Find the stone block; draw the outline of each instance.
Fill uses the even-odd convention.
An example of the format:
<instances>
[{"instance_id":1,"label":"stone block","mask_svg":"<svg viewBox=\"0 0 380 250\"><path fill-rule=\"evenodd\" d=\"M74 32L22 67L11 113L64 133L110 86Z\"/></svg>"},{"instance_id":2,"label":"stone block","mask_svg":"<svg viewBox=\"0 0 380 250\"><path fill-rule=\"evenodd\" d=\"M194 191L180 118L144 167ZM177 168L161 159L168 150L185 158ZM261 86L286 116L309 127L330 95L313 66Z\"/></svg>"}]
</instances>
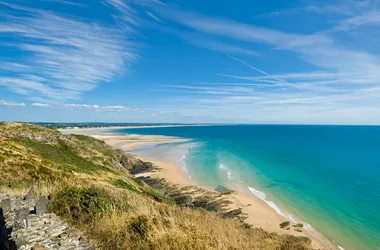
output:
<instances>
[{"instance_id":1,"label":"stone block","mask_svg":"<svg viewBox=\"0 0 380 250\"><path fill-rule=\"evenodd\" d=\"M15 211L15 215L13 227L13 230L16 231L16 230L28 228L28 222L29 208L22 208Z\"/></svg>"},{"instance_id":2,"label":"stone block","mask_svg":"<svg viewBox=\"0 0 380 250\"><path fill-rule=\"evenodd\" d=\"M35 212L37 215L41 215L47 213L47 201L45 196L42 196L37 202L35 206Z\"/></svg>"},{"instance_id":3,"label":"stone block","mask_svg":"<svg viewBox=\"0 0 380 250\"><path fill-rule=\"evenodd\" d=\"M1 201L1 207L2 209L4 214L10 212L11 212L11 202L10 198L8 198Z\"/></svg>"},{"instance_id":4,"label":"stone block","mask_svg":"<svg viewBox=\"0 0 380 250\"><path fill-rule=\"evenodd\" d=\"M35 199L35 193L33 188L32 187L24 198L26 200L31 200Z\"/></svg>"}]
</instances>

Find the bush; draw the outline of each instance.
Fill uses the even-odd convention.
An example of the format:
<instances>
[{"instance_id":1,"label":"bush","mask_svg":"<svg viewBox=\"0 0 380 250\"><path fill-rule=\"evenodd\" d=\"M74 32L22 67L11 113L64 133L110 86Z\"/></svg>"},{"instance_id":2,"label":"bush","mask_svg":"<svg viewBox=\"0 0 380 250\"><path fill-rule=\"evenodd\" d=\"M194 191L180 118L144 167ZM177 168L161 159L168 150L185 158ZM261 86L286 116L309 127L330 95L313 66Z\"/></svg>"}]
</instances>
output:
<instances>
[{"instance_id":1,"label":"bush","mask_svg":"<svg viewBox=\"0 0 380 250\"><path fill-rule=\"evenodd\" d=\"M141 215L134 218L130 221L129 228L130 233L131 233L136 236L140 237L143 239L145 239L148 235L150 230L150 226L148 217L144 215Z\"/></svg>"},{"instance_id":2,"label":"bush","mask_svg":"<svg viewBox=\"0 0 380 250\"><path fill-rule=\"evenodd\" d=\"M109 196L102 191L96 188L75 187L71 186L65 186L59 190L59 191L52 195L52 199L49 203L49 208L58 215L69 219L70 220L78 222L85 223L89 222L102 215L108 210L109 206L110 200Z\"/></svg>"},{"instance_id":3,"label":"bush","mask_svg":"<svg viewBox=\"0 0 380 250\"><path fill-rule=\"evenodd\" d=\"M290 224L290 222L289 221L285 221L279 224L280 228L285 228L289 226Z\"/></svg>"},{"instance_id":4,"label":"bush","mask_svg":"<svg viewBox=\"0 0 380 250\"><path fill-rule=\"evenodd\" d=\"M227 187L220 185L219 185L215 188L215 192L216 191L220 193L225 195L230 194L232 194L234 191L227 188Z\"/></svg>"}]
</instances>

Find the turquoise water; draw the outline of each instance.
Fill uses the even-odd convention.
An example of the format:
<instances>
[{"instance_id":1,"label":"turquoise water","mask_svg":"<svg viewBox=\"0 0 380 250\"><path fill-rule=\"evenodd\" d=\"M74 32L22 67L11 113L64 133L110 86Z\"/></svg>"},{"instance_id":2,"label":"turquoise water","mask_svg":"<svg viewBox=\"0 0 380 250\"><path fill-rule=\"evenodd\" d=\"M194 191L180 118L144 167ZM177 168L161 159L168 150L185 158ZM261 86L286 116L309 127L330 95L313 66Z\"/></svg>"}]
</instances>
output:
<instances>
[{"instance_id":1,"label":"turquoise water","mask_svg":"<svg viewBox=\"0 0 380 250\"><path fill-rule=\"evenodd\" d=\"M285 125L236 125L229 126L177 127L116 130L120 133L129 133L178 136L192 139L193 143L183 160L192 179L204 185L213 186L223 183L228 183L238 189L250 188L258 196L274 202L278 208L287 210L296 218L306 221L345 249L380 249L380 127L374 126L307 126Z\"/></svg>"}]
</instances>

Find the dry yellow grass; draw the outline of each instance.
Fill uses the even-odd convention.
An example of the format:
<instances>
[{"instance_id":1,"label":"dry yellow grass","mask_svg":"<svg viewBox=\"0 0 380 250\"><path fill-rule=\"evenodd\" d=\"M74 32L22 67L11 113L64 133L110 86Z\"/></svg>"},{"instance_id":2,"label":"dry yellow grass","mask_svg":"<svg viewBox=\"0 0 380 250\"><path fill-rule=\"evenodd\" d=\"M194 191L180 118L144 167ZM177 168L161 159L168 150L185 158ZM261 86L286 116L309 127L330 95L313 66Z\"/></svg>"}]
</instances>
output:
<instances>
[{"instance_id":1,"label":"dry yellow grass","mask_svg":"<svg viewBox=\"0 0 380 250\"><path fill-rule=\"evenodd\" d=\"M106 194L109 199L109 207L105 211L99 210L99 214L93 214L92 219L81 222L71 217L73 212L61 214L72 224L85 231L88 236L95 241L97 246L102 249L219 249L293 249L312 249L299 238L267 232L261 229L250 228L245 226L237 220L224 219L216 214L203 210L159 203L149 198L128 190L102 188L98 185L94 189ZM59 201L62 210L66 202Z\"/></svg>"}]
</instances>

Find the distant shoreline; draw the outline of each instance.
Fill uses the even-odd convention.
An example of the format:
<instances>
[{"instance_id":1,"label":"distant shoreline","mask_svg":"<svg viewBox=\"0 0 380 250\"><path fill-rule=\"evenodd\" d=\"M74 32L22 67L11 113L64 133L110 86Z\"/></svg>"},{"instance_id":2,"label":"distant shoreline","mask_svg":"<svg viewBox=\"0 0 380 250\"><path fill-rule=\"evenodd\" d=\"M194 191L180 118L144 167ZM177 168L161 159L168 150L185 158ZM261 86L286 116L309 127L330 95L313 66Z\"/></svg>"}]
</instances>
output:
<instances>
[{"instance_id":1,"label":"distant shoreline","mask_svg":"<svg viewBox=\"0 0 380 250\"><path fill-rule=\"evenodd\" d=\"M112 130L121 129L129 129L150 128L154 128L175 127L190 127L194 126L198 127L205 126L211 126L213 125L203 124L184 124L182 125L154 125L148 126L150 125L134 126L115 126L95 127L73 127L61 128L57 128L60 132L68 134L77 132L81 134L87 134L92 133L96 134L98 132L104 133L104 132L109 130L111 132Z\"/></svg>"}]
</instances>

